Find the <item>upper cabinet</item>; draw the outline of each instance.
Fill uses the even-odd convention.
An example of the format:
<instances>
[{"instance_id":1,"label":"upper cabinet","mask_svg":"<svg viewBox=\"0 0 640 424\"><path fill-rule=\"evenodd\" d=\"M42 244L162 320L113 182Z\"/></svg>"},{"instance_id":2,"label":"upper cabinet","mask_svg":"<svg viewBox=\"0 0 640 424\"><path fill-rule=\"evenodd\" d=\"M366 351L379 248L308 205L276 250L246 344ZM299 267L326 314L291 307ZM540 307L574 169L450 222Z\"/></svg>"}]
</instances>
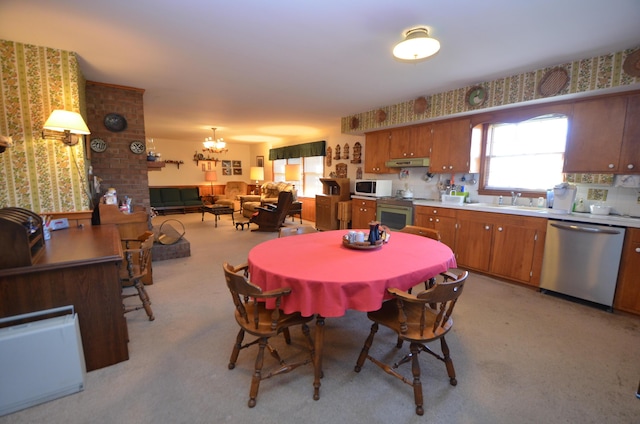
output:
<instances>
[{"instance_id":1,"label":"upper cabinet","mask_svg":"<svg viewBox=\"0 0 640 424\"><path fill-rule=\"evenodd\" d=\"M640 173L640 95L636 95L628 97L624 131L620 159L620 169L621 173Z\"/></svg>"},{"instance_id":2,"label":"upper cabinet","mask_svg":"<svg viewBox=\"0 0 640 424\"><path fill-rule=\"evenodd\" d=\"M384 130L366 134L365 143L366 141L366 146L364 166L364 171L368 173L397 173L398 169L387 168L384 163L389 159L389 155L391 138L391 130Z\"/></svg>"},{"instance_id":3,"label":"upper cabinet","mask_svg":"<svg viewBox=\"0 0 640 424\"><path fill-rule=\"evenodd\" d=\"M631 169L627 169L628 158L621 156L625 126L625 119L627 115L627 98L623 96L615 96L578 102L574 103L572 116L570 120L565 157L564 172L616 173L635 172L640 172L637 164ZM637 135L638 131L636 122L636 144L638 143ZM629 129L630 133L634 131L634 127ZM635 146L636 156L639 149ZM637 112L639 106L635 105Z\"/></svg>"},{"instance_id":4,"label":"upper cabinet","mask_svg":"<svg viewBox=\"0 0 640 424\"><path fill-rule=\"evenodd\" d=\"M427 124L423 125L417 125L391 130L390 157L392 159L420 158L429 157L432 146L432 124Z\"/></svg>"},{"instance_id":5,"label":"upper cabinet","mask_svg":"<svg viewBox=\"0 0 640 424\"><path fill-rule=\"evenodd\" d=\"M466 118L433 123L433 128L432 151L430 155L431 161L430 170L434 173L460 173L477 172L476 168L479 156L479 144L472 141L471 120Z\"/></svg>"}]
</instances>

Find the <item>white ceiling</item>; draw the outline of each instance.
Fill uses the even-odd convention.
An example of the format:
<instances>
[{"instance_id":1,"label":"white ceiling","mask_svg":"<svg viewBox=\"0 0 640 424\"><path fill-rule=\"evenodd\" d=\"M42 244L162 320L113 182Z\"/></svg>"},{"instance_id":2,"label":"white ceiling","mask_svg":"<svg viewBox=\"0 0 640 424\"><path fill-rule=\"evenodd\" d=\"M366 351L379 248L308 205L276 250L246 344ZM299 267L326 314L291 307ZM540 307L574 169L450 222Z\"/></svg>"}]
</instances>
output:
<instances>
[{"instance_id":1,"label":"white ceiling","mask_svg":"<svg viewBox=\"0 0 640 424\"><path fill-rule=\"evenodd\" d=\"M218 127L217 136L233 142L274 137L273 144L296 141L314 141L339 132L341 117L480 82L570 61L614 52L640 45L640 0L285 0L107 0L0 0L0 39L77 52L83 73L88 80L146 89L144 99L146 136L164 140L202 140L212 134L210 127ZM403 31L416 26L426 26L443 47L437 55L421 63L407 64L392 59L392 46L402 39Z\"/></svg>"}]
</instances>

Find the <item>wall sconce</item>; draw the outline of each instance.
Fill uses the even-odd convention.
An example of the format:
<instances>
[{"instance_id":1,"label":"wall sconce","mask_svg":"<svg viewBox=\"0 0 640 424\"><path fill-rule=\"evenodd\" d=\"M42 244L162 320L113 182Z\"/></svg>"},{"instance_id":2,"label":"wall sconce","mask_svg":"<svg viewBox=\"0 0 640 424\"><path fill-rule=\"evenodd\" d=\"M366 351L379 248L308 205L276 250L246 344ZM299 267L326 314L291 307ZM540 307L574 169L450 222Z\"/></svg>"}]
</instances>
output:
<instances>
[{"instance_id":1,"label":"wall sconce","mask_svg":"<svg viewBox=\"0 0 640 424\"><path fill-rule=\"evenodd\" d=\"M84 135L91 134L80 113L63 110L54 110L44 124L42 134L42 139L50 139L59 140L68 146L72 146L78 143L79 139L78 135Z\"/></svg>"}]
</instances>

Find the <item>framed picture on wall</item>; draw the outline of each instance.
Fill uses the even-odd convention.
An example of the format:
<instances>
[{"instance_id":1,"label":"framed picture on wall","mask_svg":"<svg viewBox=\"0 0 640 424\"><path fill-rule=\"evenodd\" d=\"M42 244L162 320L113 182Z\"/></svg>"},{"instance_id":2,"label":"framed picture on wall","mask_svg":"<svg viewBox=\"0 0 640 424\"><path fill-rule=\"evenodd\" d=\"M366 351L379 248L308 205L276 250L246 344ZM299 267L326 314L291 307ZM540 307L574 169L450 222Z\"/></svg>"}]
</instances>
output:
<instances>
[{"instance_id":1,"label":"framed picture on wall","mask_svg":"<svg viewBox=\"0 0 640 424\"><path fill-rule=\"evenodd\" d=\"M233 160L232 163L232 167L235 168L240 168L242 167L241 162L242 161L237 160Z\"/></svg>"},{"instance_id":2,"label":"framed picture on wall","mask_svg":"<svg viewBox=\"0 0 640 424\"><path fill-rule=\"evenodd\" d=\"M230 168L231 166L231 161L229 160L222 160L222 162L221 166L224 168Z\"/></svg>"},{"instance_id":3,"label":"framed picture on wall","mask_svg":"<svg viewBox=\"0 0 640 424\"><path fill-rule=\"evenodd\" d=\"M230 167L223 167L222 170L222 175L227 176L231 176L232 174L232 168Z\"/></svg>"},{"instance_id":4,"label":"framed picture on wall","mask_svg":"<svg viewBox=\"0 0 640 424\"><path fill-rule=\"evenodd\" d=\"M242 175L242 168L233 168L233 175Z\"/></svg>"},{"instance_id":5,"label":"framed picture on wall","mask_svg":"<svg viewBox=\"0 0 640 424\"><path fill-rule=\"evenodd\" d=\"M264 156L256 156L256 166L259 167L264 167Z\"/></svg>"}]
</instances>

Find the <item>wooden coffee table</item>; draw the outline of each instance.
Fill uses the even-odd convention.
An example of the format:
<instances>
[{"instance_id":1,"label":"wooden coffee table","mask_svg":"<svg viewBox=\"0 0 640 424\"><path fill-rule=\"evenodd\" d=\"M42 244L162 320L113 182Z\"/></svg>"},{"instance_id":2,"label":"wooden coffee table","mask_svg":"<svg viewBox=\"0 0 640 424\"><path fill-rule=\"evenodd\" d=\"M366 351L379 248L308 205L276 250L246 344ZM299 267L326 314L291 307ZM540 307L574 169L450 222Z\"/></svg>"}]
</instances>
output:
<instances>
[{"instance_id":1,"label":"wooden coffee table","mask_svg":"<svg viewBox=\"0 0 640 424\"><path fill-rule=\"evenodd\" d=\"M202 222L204 219L205 213L210 213L215 215L215 226L217 229L217 225L219 218L220 220L220 215L228 214L231 215L233 225L235 225L234 215L234 211L231 207L224 205L218 205L212 204L214 205L204 205L201 207L202 217Z\"/></svg>"}]
</instances>

